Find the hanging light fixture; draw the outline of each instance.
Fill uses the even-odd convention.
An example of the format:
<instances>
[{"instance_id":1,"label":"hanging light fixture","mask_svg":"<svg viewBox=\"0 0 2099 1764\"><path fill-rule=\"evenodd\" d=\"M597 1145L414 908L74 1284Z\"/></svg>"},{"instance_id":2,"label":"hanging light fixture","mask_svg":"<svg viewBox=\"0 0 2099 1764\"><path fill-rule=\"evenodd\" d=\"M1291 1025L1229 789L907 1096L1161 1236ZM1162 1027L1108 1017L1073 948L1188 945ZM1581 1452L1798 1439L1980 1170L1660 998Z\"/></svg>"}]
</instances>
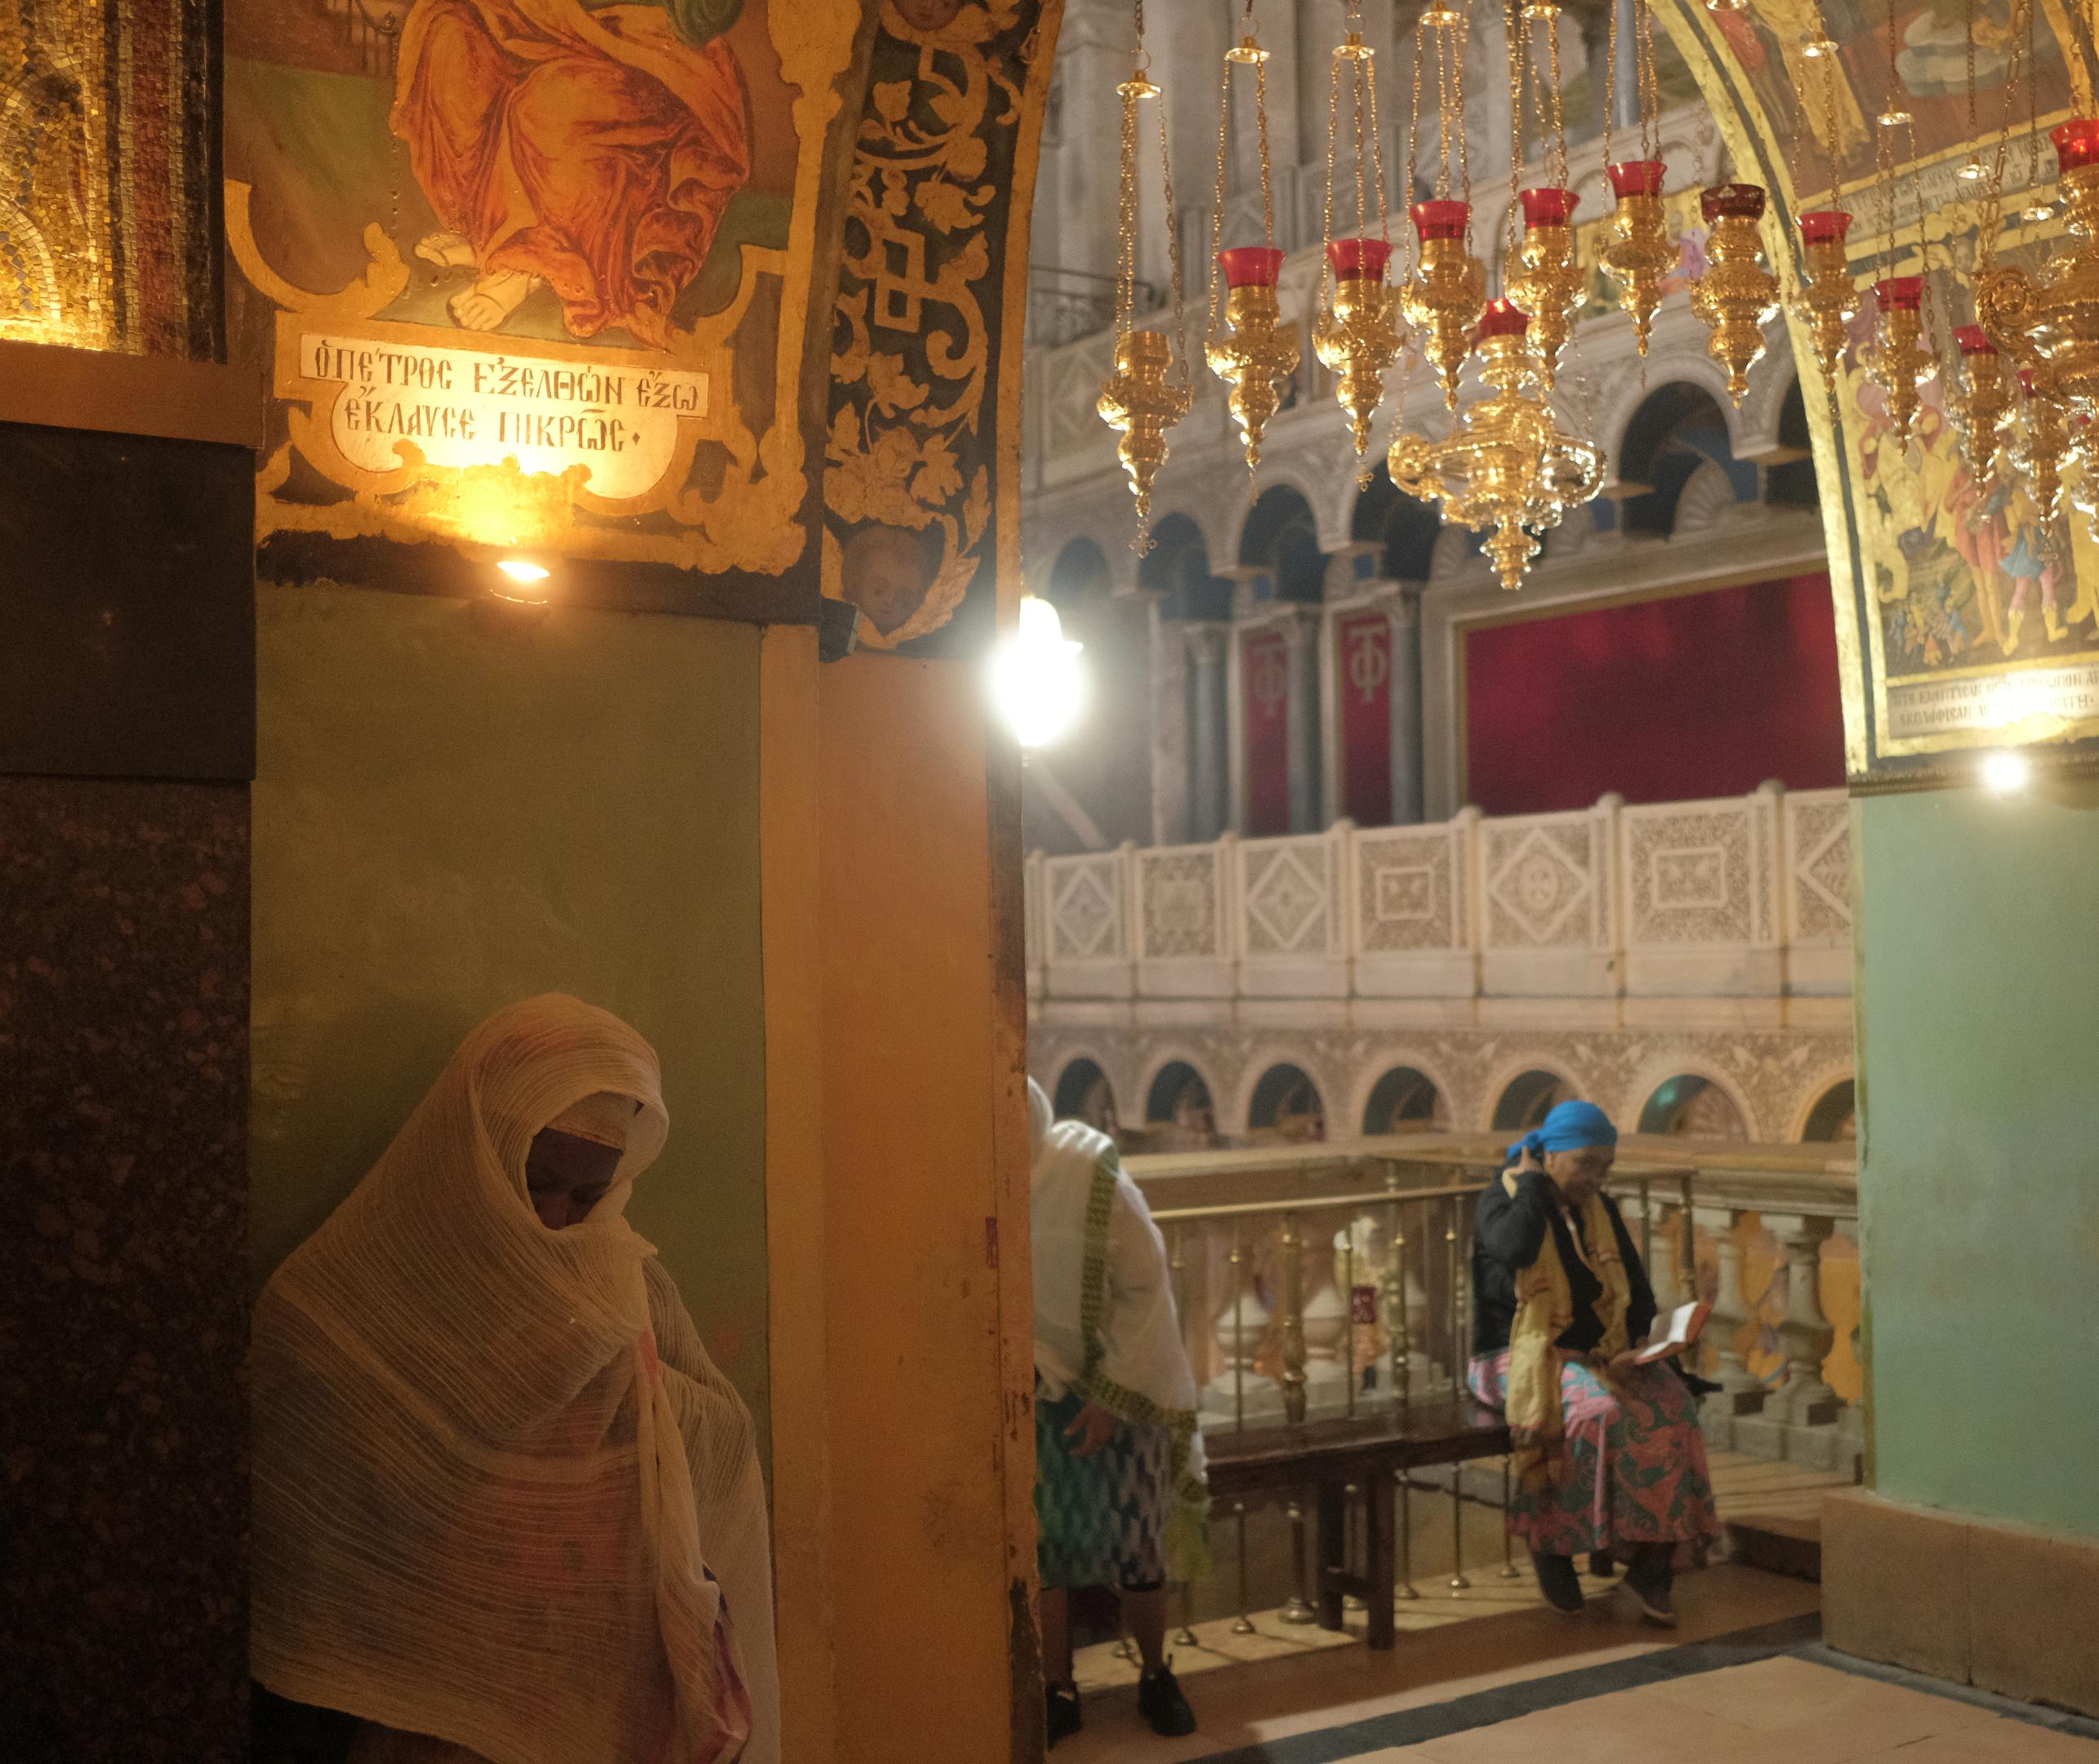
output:
<instances>
[{"instance_id":1,"label":"hanging light fixture","mask_svg":"<svg viewBox=\"0 0 2099 1764\"><path fill-rule=\"evenodd\" d=\"M2020 361L2046 365L2045 385L2071 414L2090 421L2099 417L2099 120L2067 121L2050 131L2057 157L2060 197L2070 245L2053 260L2051 270L2037 279L2017 266L1994 268L1979 278L1976 292L1977 317L1994 341Z\"/></svg>"},{"instance_id":2,"label":"hanging light fixture","mask_svg":"<svg viewBox=\"0 0 2099 1764\"><path fill-rule=\"evenodd\" d=\"M1387 461L1393 483L1405 495L1441 504L1443 519L1488 534L1486 548L1505 590L1517 590L1540 548L1537 535L1558 525L1570 510L1593 499L1602 480L1600 457L1591 444L1561 430L1540 393L1537 363L1526 336L1529 319L1513 302L1500 299L1486 305L1479 336L1480 372L1491 394L1467 408L1447 438L1439 443L1404 432L1392 443Z\"/></svg>"},{"instance_id":3,"label":"hanging light fixture","mask_svg":"<svg viewBox=\"0 0 2099 1764\"><path fill-rule=\"evenodd\" d=\"M1618 7L1611 8L1603 143L1606 175L1613 194L1612 235L1599 253L1603 265L1617 283L1621 307L1633 320L1638 351L1644 358L1649 345L1654 315L1660 304L1660 281L1678 263L1678 244L1669 235L1662 201L1665 167L1659 154L1659 86L1653 55L1653 21L1651 0L1633 0L1639 158L1620 162L1613 158L1612 122L1616 105Z\"/></svg>"},{"instance_id":4,"label":"hanging light fixture","mask_svg":"<svg viewBox=\"0 0 2099 1764\"><path fill-rule=\"evenodd\" d=\"M1344 41L1334 51L1331 63L1321 312L1314 330L1314 347L1320 360L1336 376L1336 397L1349 419L1357 460L1367 457L1372 421L1384 394L1384 375L1401 354L1399 296L1386 278L1391 247L1387 234L1387 200L1377 105L1375 51L1362 38L1361 0L1348 0ZM1334 236L1334 211L1344 84L1353 123L1349 136L1355 189L1356 230L1352 237Z\"/></svg>"},{"instance_id":5,"label":"hanging light fixture","mask_svg":"<svg viewBox=\"0 0 2099 1764\"><path fill-rule=\"evenodd\" d=\"M1838 404L1837 392L1843 354L1849 344L1849 325L1858 312L1858 294L1847 264L1847 238L1852 216L1834 209L1809 212L1798 216L1803 246L1799 277L1790 302L1794 315L1807 332L1812 352L1821 376L1834 421Z\"/></svg>"},{"instance_id":6,"label":"hanging light fixture","mask_svg":"<svg viewBox=\"0 0 2099 1764\"><path fill-rule=\"evenodd\" d=\"M1838 392L1843 356L1849 345L1849 326L1858 313L1857 292L1849 266L1847 246L1852 215L1834 206L1841 189L1843 156L1838 108L1838 47L1822 28L1817 5L1816 33L1803 47L1803 66L1796 83L1794 188L1808 188L1807 170L1812 150L1820 145L1828 170L1831 207L1803 212L1796 218L1802 241L1796 274L1785 303L1804 332L1820 376L1832 426L1840 420ZM1822 118L1819 132L1813 120L1817 107Z\"/></svg>"},{"instance_id":7,"label":"hanging light fixture","mask_svg":"<svg viewBox=\"0 0 2099 1764\"><path fill-rule=\"evenodd\" d=\"M1262 244L1227 247L1215 252L1211 270L1206 359L1213 372L1232 388L1228 405L1240 428L1249 472L1258 467L1265 425L1278 409L1302 358L1298 331L1282 321L1277 287L1285 253L1275 247L1272 170L1265 96L1268 51L1258 40L1252 0L1246 0L1242 38L1225 53L1220 100L1218 163L1213 212L1221 225L1223 217L1232 78L1236 67L1254 69L1258 167L1262 197ZM1225 285L1222 306L1226 330L1219 332L1220 271Z\"/></svg>"},{"instance_id":8,"label":"hanging light fixture","mask_svg":"<svg viewBox=\"0 0 2099 1764\"><path fill-rule=\"evenodd\" d=\"M1513 0L1510 0L1512 163L1520 173L1524 160L1522 122L1533 102L1546 131L1544 160L1551 183L1517 192L1524 229L1520 242L1512 242L1511 271L1504 276L1505 294L1530 317L1528 340L1544 389L1552 390L1587 287L1576 259L1571 218L1579 198L1570 185L1561 89L1558 33L1560 7L1552 0L1529 0L1518 14ZM1541 27L1545 52L1542 58L1531 48L1532 26Z\"/></svg>"},{"instance_id":9,"label":"hanging light fixture","mask_svg":"<svg viewBox=\"0 0 2099 1764\"><path fill-rule=\"evenodd\" d=\"M1097 401L1100 416L1122 436L1117 452L1130 481L1138 523L1132 548L1142 556L1152 548L1149 526L1152 487L1168 453L1166 433L1191 408L1178 236L1170 226L1167 234L1175 332L1184 341L1177 353L1171 336L1161 329L1139 329L1135 323L1137 191L1140 105L1159 96L1159 87L1148 78L1148 52L1144 43L1143 0L1136 0L1130 77L1116 87L1122 101L1120 144L1119 249L1115 322L1116 338L1115 366ZM1156 114L1157 136L1168 213L1174 212L1171 169L1163 114Z\"/></svg>"},{"instance_id":10,"label":"hanging light fixture","mask_svg":"<svg viewBox=\"0 0 2099 1764\"><path fill-rule=\"evenodd\" d=\"M1959 373L1947 375L1941 392L1971 474L1979 484L1988 485L1994 479L2003 448L2000 431L2019 392L2016 379L2005 359L1979 324L1958 327L1953 335L1959 359Z\"/></svg>"},{"instance_id":11,"label":"hanging light fixture","mask_svg":"<svg viewBox=\"0 0 2099 1764\"><path fill-rule=\"evenodd\" d=\"M1727 391L1738 409L1748 390L1748 372L1766 354L1763 327L1778 314L1777 278L1762 266L1758 227L1766 207L1766 191L1758 185L1737 182L1710 186L1700 194L1701 212L1708 226L1707 266L1690 292L1692 308L1709 331L1709 354L1726 369Z\"/></svg>"},{"instance_id":12,"label":"hanging light fixture","mask_svg":"<svg viewBox=\"0 0 2099 1764\"><path fill-rule=\"evenodd\" d=\"M1877 317L1874 338L1861 353L1861 365L1883 394L1891 427L1898 442L1910 449L1923 390L1936 375L1938 363L1926 309L1927 256L1924 226L1924 203L1911 113L1892 100L1877 118L1876 172L1887 256L1883 275L1874 285ZM1918 274L1897 274L1897 266L1905 254L1897 234L1895 197L1898 167L1906 158L1914 208ZM1889 92L1901 91L1895 0L1886 0ZM1912 469L1922 461L1912 448Z\"/></svg>"},{"instance_id":13,"label":"hanging light fixture","mask_svg":"<svg viewBox=\"0 0 2099 1764\"><path fill-rule=\"evenodd\" d=\"M2021 391L2007 426L2006 455L2019 474L2034 504L2044 539L2052 544L2052 529L2061 512L2065 475L2077 461L2070 443L2069 424L2043 370L2028 368L2017 372Z\"/></svg>"},{"instance_id":14,"label":"hanging light fixture","mask_svg":"<svg viewBox=\"0 0 2099 1764\"><path fill-rule=\"evenodd\" d=\"M1416 236L1415 261L1403 294L1405 315L1420 335L1422 351L1438 373L1447 408L1456 409L1459 380L1486 303L1486 268L1472 252L1469 164L1464 122L1464 62L1465 16L1446 0L1434 0L1419 21L1409 153L1410 176L1418 168L1419 121L1424 65L1433 61L1437 92L1437 156L1433 198L1413 203L1409 212Z\"/></svg>"}]
</instances>

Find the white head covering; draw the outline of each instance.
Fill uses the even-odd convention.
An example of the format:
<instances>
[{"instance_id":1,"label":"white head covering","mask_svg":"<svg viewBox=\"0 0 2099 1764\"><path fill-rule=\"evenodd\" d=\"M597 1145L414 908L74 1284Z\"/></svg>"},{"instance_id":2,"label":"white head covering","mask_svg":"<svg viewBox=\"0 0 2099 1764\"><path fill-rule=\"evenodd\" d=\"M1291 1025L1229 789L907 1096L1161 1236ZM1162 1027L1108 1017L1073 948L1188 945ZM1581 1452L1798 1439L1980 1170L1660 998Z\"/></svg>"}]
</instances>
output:
<instances>
[{"instance_id":1,"label":"white head covering","mask_svg":"<svg viewBox=\"0 0 2099 1764\"><path fill-rule=\"evenodd\" d=\"M257 1306L252 1361L254 1418L252 1671L278 1694L461 1746L496 1764L626 1764L651 1758L773 1764L778 1756L778 1698L765 1512L748 1412L707 1359L671 1280L621 1214L634 1180L657 1156L667 1132L653 1049L618 1018L553 994L506 1008L471 1031L377 1165L270 1281ZM550 1232L532 1209L524 1168L535 1134L587 1098L609 1095L624 1114L624 1152L612 1189L582 1223Z\"/></svg>"},{"instance_id":2,"label":"white head covering","mask_svg":"<svg viewBox=\"0 0 2099 1764\"><path fill-rule=\"evenodd\" d=\"M1030 1113L1029 1143L1031 1166L1039 1155L1049 1131L1054 1124L1054 1108L1049 1096L1036 1080L1031 1076L1027 1082Z\"/></svg>"}]
</instances>

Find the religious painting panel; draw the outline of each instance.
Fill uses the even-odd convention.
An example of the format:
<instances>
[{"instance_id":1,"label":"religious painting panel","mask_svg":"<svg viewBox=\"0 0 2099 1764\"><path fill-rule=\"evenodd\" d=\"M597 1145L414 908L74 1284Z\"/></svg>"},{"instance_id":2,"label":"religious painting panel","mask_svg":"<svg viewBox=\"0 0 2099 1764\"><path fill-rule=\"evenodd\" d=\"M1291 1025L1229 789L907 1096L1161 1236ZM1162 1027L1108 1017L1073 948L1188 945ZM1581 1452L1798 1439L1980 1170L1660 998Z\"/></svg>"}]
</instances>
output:
<instances>
[{"instance_id":1,"label":"religious painting panel","mask_svg":"<svg viewBox=\"0 0 2099 1764\"><path fill-rule=\"evenodd\" d=\"M995 494L1000 450L1018 451L1019 350L1001 362L1000 338L1019 331L1024 310L1026 241L1057 7L1035 0L891 0L881 7L866 107L858 123L850 176L843 264L834 309L824 483L823 590L855 608L858 642L870 648L938 654L988 637L1001 550L1018 563L1018 486Z\"/></svg>"},{"instance_id":2,"label":"religious painting panel","mask_svg":"<svg viewBox=\"0 0 2099 1764\"><path fill-rule=\"evenodd\" d=\"M225 225L236 271L230 303L233 351L268 367L272 404L258 514L265 575L426 576L434 554L678 566L760 586L800 568L813 581L802 510L812 489L801 421L805 333L827 131L859 11L847 0L229 0Z\"/></svg>"}]
</instances>

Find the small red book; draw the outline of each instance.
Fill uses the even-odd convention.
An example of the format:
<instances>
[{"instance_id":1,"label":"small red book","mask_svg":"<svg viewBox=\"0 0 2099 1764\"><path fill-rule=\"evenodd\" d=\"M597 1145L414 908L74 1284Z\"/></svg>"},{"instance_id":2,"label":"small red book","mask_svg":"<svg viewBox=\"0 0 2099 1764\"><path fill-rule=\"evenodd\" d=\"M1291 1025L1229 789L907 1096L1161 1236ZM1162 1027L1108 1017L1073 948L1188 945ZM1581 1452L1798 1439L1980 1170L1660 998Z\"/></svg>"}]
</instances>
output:
<instances>
[{"instance_id":1,"label":"small red book","mask_svg":"<svg viewBox=\"0 0 2099 1764\"><path fill-rule=\"evenodd\" d=\"M1635 1364L1648 1365L1677 1354L1698 1340L1712 1309L1709 1302L1699 1301L1678 1307L1669 1317L1665 1338L1655 1342L1636 1355Z\"/></svg>"}]
</instances>

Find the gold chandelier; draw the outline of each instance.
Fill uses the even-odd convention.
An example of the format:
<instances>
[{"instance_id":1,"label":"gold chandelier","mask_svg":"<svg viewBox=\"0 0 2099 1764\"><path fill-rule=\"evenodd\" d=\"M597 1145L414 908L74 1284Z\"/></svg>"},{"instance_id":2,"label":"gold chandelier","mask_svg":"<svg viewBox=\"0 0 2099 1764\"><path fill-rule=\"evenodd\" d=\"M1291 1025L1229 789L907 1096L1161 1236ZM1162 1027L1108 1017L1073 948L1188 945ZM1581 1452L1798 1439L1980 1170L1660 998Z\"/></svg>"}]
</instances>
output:
<instances>
[{"instance_id":1,"label":"gold chandelier","mask_svg":"<svg viewBox=\"0 0 2099 1764\"><path fill-rule=\"evenodd\" d=\"M1103 386L1096 406L1103 421L1122 434L1117 451L1131 485L1138 523L1132 548L1142 556L1152 548L1149 527L1152 488L1168 454L1166 432L1188 413L1192 402L1185 342L1176 355L1171 336L1158 329L1135 326L1137 185L1140 104L1157 98L1160 88L1148 78L1148 55L1144 44L1143 0L1136 0L1130 77L1116 87L1122 100L1119 202L1119 247L1115 323L1116 341L1114 368ZM1168 229L1170 278L1177 335L1185 339L1178 235ZM1174 212L1171 170L1163 114L1155 113L1167 210Z\"/></svg>"},{"instance_id":2,"label":"gold chandelier","mask_svg":"<svg viewBox=\"0 0 2099 1764\"><path fill-rule=\"evenodd\" d=\"M1897 441L1906 447L1912 439L1915 418L1922 404L1922 389L1936 376L1938 360L1927 334L1923 311L1924 282L1921 274L1886 277L1873 284L1878 312L1874 337L1860 352L1861 363L1869 378L1882 391L1891 428Z\"/></svg>"},{"instance_id":3,"label":"gold chandelier","mask_svg":"<svg viewBox=\"0 0 2099 1764\"><path fill-rule=\"evenodd\" d=\"M1229 247L1216 251L1211 267L1206 359L1212 371L1231 388L1228 405L1240 428L1249 472L1258 467L1265 425L1278 409L1302 358L1298 332L1281 320L1277 288L1284 253L1275 247L1272 182L1265 96L1265 69L1270 53L1257 39L1251 0L1247 0L1242 38L1226 52L1220 97L1218 161L1213 215L1223 220L1232 77L1235 66L1254 69L1259 174L1262 194L1263 242L1259 246ZM1222 304L1226 331L1219 332L1220 271L1226 287Z\"/></svg>"},{"instance_id":4,"label":"gold chandelier","mask_svg":"<svg viewBox=\"0 0 2099 1764\"><path fill-rule=\"evenodd\" d=\"M1397 327L1401 302L1386 274L1392 248L1385 235L1387 203L1377 105L1375 53L1362 36L1360 0L1348 0L1344 40L1334 51L1330 72L1321 304L1312 339L1318 358L1336 376L1336 399L1348 415L1358 461L1367 457L1372 421L1384 394L1384 374L1398 358L1403 345ZM1335 183L1344 86L1353 122L1351 145L1355 191L1356 234L1343 239L1334 237Z\"/></svg>"},{"instance_id":5,"label":"gold chandelier","mask_svg":"<svg viewBox=\"0 0 2099 1764\"><path fill-rule=\"evenodd\" d=\"M1748 372L1765 354L1763 326L1778 314L1777 278L1762 266L1758 225L1766 207L1766 193L1761 186L1746 182L1709 186L1701 195L1701 211L1709 230L1706 252L1709 265L1690 292L1692 308L1709 331L1709 353L1726 370L1727 390L1739 409L1748 389Z\"/></svg>"},{"instance_id":6,"label":"gold chandelier","mask_svg":"<svg viewBox=\"0 0 2099 1764\"><path fill-rule=\"evenodd\" d=\"M1486 302L1486 270L1472 252L1468 151L1463 123L1464 15L1446 0L1433 0L1419 23L1407 166L1418 183L1419 114L1425 64L1434 63L1438 107L1437 161L1433 197L1409 207L1416 238L1414 269L1406 283L1402 298L1406 317L1419 334L1422 351L1437 372L1449 409L1456 409L1459 381Z\"/></svg>"},{"instance_id":7,"label":"gold chandelier","mask_svg":"<svg viewBox=\"0 0 2099 1764\"><path fill-rule=\"evenodd\" d=\"M1487 305L1479 332L1480 372L1491 394L1464 410L1448 437L1439 442L1404 432L1393 441L1387 461L1393 485L1407 496L1441 504L1443 518L1489 535L1485 546L1505 590L1517 590L1540 546L1536 535L1558 525L1568 512L1593 499L1602 481L1599 455L1589 443L1561 430L1540 393L1538 367L1526 340L1528 318L1510 301L1500 299Z\"/></svg>"},{"instance_id":8,"label":"gold chandelier","mask_svg":"<svg viewBox=\"0 0 2099 1764\"><path fill-rule=\"evenodd\" d=\"M2052 271L2038 279L2016 265L1990 269L1979 278L1976 291L1977 318L1996 345L2020 362L2046 371L2045 387L2062 403L2066 414L2089 421L2099 416L2099 120L2067 121L2050 131L2057 156L2060 195L2070 247L2054 259Z\"/></svg>"}]
</instances>

